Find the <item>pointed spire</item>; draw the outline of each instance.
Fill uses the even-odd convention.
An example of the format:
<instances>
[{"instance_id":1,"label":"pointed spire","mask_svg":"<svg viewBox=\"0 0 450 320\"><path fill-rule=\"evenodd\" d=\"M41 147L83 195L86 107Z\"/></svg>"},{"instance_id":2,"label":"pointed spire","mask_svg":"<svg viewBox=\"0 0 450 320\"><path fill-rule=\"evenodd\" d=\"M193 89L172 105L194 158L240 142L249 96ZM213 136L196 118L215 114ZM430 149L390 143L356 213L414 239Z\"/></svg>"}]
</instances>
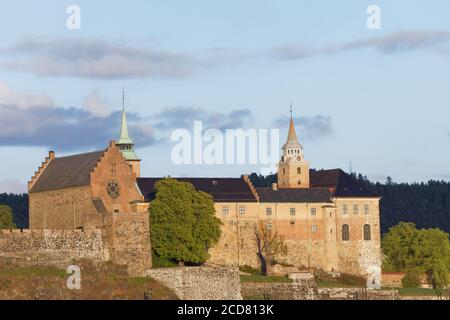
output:
<instances>
[{"instance_id":1,"label":"pointed spire","mask_svg":"<svg viewBox=\"0 0 450 320\"><path fill-rule=\"evenodd\" d=\"M122 99L123 106L121 120L120 137L118 142L116 143L119 144L133 144L133 142L131 138L129 137L127 123L124 98L125 99L124 89L123 88Z\"/></svg>"},{"instance_id":2,"label":"pointed spire","mask_svg":"<svg viewBox=\"0 0 450 320\"><path fill-rule=\"evenodd\" d=\"M295 130L292 113L292 104L291 102L290 109L290 124L289 131L286 144L299 144Z\"/></svg>"}]
</instances>

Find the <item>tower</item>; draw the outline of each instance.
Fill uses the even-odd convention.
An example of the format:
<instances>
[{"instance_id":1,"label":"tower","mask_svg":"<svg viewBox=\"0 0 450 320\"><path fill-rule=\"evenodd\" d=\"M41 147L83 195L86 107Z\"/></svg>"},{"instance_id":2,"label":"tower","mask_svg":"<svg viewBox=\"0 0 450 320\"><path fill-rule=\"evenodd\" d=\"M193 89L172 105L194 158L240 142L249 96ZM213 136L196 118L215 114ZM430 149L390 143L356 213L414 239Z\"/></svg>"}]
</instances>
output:
<instances>
[{"instance_id":1,"label":"tower","mask_svg":"<svg viewBox=\"0 0 450 320\"><path fill-rule=\"evenodd\" d=\"M309 164L305 159L303 153L303 147L298 141L292 116L292 107L291 105L290 115L291 113L289 131L286 143L282 146L283 154L279 162L278 171L278 188L310 188L309 173Z\"/></svg>"},{"instance_id":2,"label":"tower","mask_svg":"<svg viewBox=\"0 0 450 320\"><path fill-rule=\"evenodd\" d=\"M135 173L136 177L140 177L140 160L137 156L134 151L134 144L132 140L129 136L128 132L125 107L124 98L124 90L123 92L122 100L123 104L123 107L121 120L120 137L116 144L123 155L125 159L132 168L133 172Z\"/></svg>"}]
</instances>

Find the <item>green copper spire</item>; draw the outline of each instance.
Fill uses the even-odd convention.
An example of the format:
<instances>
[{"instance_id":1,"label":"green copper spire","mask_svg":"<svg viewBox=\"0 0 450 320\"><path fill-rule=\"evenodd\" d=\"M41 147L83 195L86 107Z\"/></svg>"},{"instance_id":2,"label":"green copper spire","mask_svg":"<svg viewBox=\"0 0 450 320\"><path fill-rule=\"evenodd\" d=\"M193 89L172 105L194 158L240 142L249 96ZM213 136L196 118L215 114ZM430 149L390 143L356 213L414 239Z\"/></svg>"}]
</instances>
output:
<instances>
[{"instance_id":1,"label":"green copper spire","mask_svg":"<svg viewBox=\"0 0 450 320\"><path fill-rule=\"evenodd\" d=\"M129 137L126 116L125 106L124 99L125 101L124 94L124 89L122 99L123 106L121 120L120 137L116 144L118 146L126 160L140 160L137 156L134 151L134 145L133 140Z\"/></svg>"}]
</instances>

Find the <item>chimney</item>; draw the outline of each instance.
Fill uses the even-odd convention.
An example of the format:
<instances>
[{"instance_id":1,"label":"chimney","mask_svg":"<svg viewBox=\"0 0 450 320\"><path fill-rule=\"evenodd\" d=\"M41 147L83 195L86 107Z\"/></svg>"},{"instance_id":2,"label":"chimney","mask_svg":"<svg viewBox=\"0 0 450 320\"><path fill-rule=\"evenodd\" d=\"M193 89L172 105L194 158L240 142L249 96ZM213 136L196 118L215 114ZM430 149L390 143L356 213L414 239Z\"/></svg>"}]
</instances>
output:
<instances>
[{"instance_id":1,"label":"chimney","mask_svg":"<svg viewBox=\"0 0 450 320\"><path fill-rule=\"evenodd\" d=\"M49 157L50 159L54 159L55 157L55 152L53 151L49 151Z\"/></svg>"},{"instance_id":2,"label":"chimney","mask_svg":"<svg viewBox=\"0 0 450 320\"><path fill-rule=\"evenodd\" d=\"M272 183L272 190L277 191L278 189L277 183Z\"/></svg>"}]
</instances>

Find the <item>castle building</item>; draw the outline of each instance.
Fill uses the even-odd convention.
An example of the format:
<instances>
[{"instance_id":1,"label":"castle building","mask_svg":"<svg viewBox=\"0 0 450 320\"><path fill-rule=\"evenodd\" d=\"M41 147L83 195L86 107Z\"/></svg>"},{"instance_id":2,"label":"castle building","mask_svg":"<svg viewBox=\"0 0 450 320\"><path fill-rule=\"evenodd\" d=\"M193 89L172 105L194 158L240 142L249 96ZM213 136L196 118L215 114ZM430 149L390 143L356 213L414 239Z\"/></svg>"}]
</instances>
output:
<instances>
[{"instance_id":1,"label":"castle building","mask_svg":"<svg viewBox=\"0 0 450 320\"><path fill-rule=\"evenodd\" d=\"M353 178L340 169L324 170L310 170L309 164L305 159L302 147L298 140L291 111L291 116L288 135L279 164L277 175L278 182L269 187L255 188L246 175L239 178L178 178L177 180L192 183L196 189L212 194L215 204L216 214L223 222L221 237L217 245L210 249L210 263L231 266L249 265L257 268L260 263L257 254L255 229L260 220L283 236L288 247L288 254L284 257L277 257L279 262L299 267L322 269L328 271L367 275L372 270L381 266L379 203L380 197L362 186ZM160 178L138 178L137 183L147 202L155 197L153 186Z\"/></svg>"},{"instance_id":2,"label":"castle building","mask_svg":"<svg viewBox=\"0 0 450 320\"><path fill-rule=\"evenodd\" d=\"M196 189L209 193L213 198L217 217L223 222L221 237L216 245L210 249L209 263L227 266L259 266L255 229L261 221L270 229L276 231L283 236L288 248L288 255L276 257L278 262L298 267L365 275L381 265L379 206L380 197L363 187L352 177L340 169L324 170L311 170L297 136L291 111L288 135L279 164L276 183L269 187L255 187L246 175L236 178L175 178L179 180L192 183ZM147 210L155 196L154 184L163 177L140 177L140 160L134 152L134 144L128 133L125 108L123 107L119 141L111 142L106 150L56 158L55 152L50 152L29 183L30 231L45 237L50 230L64 230L65 234L75 231L87 232L91 229L101 236L100 257L124 264L132 263L134 272L138 274L151 265L149 230ZM83 252L85 257L91 255L89 248L98 247L93 245L91 237L81 241L78 233L69 241L65 238L61 240L63 247L56 250L63 255L68 252L72 254ZM59 243L52 238L45 244ZM2 236L0 236L0 256L2 245ZM70 242L74 247L66 248ZM80 243L85 250L79 250Z\"/></svg>"}]
</instances>

